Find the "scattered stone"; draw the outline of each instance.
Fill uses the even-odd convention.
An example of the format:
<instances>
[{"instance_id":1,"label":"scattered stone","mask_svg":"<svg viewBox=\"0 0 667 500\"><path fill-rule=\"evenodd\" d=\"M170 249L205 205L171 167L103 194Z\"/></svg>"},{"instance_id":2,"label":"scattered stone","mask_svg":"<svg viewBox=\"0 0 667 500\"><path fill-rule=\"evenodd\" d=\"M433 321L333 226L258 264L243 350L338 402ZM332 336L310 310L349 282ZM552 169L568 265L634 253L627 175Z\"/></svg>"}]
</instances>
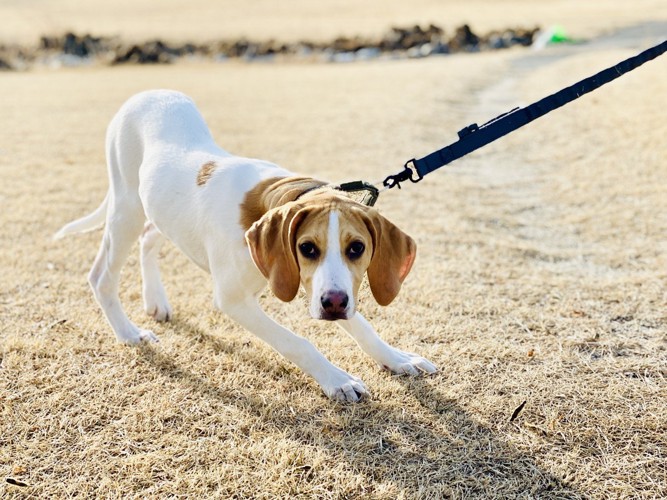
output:
<instances>
[{"instance_id":1,"label":"scattered stone","mask_svg":"<svg viewBox=\"0 0 667 500\"><path fill-rule=\"evenodd\" d=\"M493 32L488 35L486 39L486 42L490 49L498 49L509 48L516 45L527 47L532 45L539 30L536 28L531 30L523 29L509 29L502 32Z\"/></svg>"},{"instance_id":2,"label":"scattered stone","mask_svg":"<svg viewBox=\"0 0 667 500\"><path fill-rule=\"evenodd\" d=\"M125 51L118 53L111 63L114 64L131 63L138 64L155 64L160 63L164 64L172 62L178 53L161 41L157 40L147 42L141 45L134 45Z\"/></svg>"},{"instance_id":3,"label":"scattered stone","mask_svg":"<svg viewBox=\"0 0 667 500\"><path fill-rule=\"evenodd\" d=\"M425 30L418 25L416 25L411 28L399 28L395 27L380 41L380 47L386 51L407 51L410 49L428 44L443 44L444 30L432 24Z\"/></svg>"},{"instance_id":4,"label":"scattered stone","mask_svg":"<svg viewBox=\"0 0 667 500\"><path fill-rule=\"evenodd\" d=\"M90 57L107 50L109 44L109 40L98 37L93 37L89 34L80 37L70 32L61 37L49 37L43 36L40 41L40 48L45 51L52 52L61 52L68 55L72 55L78 57Z\"/></svg>"}]
</instances>

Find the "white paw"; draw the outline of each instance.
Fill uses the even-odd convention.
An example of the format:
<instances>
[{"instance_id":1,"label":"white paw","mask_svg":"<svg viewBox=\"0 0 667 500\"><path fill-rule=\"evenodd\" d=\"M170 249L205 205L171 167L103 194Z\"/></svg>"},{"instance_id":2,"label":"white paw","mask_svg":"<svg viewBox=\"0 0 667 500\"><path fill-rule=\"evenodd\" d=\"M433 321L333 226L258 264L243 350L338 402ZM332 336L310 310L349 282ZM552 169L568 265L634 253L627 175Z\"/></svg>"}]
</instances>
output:
<instances>
[{"instance_id":1,"label":"white paw","mask_svg":"<svg viewBox=\"0 0 667 500\"><path fill-rule=\"evenodd\" d=\"M160 322L170 321L173 316L173 311L166 297L145 299L144 304L144 309L148 315L157 321Z\"/></svg>"},{"instance_id":2,"label":"white paw","mask_svg":"<svg viewBox=\"0 0 667 500\"><path fill-rule=\"evenodd\" d=\"M335 372L329 373L324 383L320 382L321 387L327 396L332 399L341 402L357 402L364 398L370 398L370 393L362 381L356 377L352 376L341 370L336 368Z\"/></svg>"},{"instance_id":3,"label":"white paw","mask_svg":"<svg viewBox=\"0 0 667 500\"><path fill-rule=\"evenodd\" d=\"M123 332L116 332L116 334L118 341L125 344L134 345L144 342L154 343L159 342L159 338L150 330L141 329L133 325L132 327Z\"/></svg>"},{"instance_id":4,"label":"white paw","mask_svg":"<svg viewBox=\"0 0 667 500\"><path fill-rule=\"evenodd\" d=\"M151 343L155 343L159 342L159 338L150 330L140 329L139 331L139 335L140 341Z\"/></svg>"},{"instance_id":5,"label":"white paw","mask_svg":"<svg viewBox=\"0 0 667 500\"><path fill-rule=\"evenodd\" d=\"M415 376L423 374L431 374L436 372L437 368L428 360L415 354L394 349L389 356L380 363L384 369L395 374L406 374Z\"/></svg>"}]
</instances>

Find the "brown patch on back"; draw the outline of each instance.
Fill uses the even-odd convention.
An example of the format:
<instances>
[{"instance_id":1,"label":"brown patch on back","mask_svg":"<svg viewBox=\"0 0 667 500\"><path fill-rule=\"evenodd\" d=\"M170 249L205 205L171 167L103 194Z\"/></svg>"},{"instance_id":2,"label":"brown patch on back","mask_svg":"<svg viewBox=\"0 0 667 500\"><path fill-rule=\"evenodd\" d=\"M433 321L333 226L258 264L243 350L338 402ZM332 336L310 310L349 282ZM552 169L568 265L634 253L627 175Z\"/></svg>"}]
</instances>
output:
<instances>
[{"instance_id":1,"label":"brown patch on back","mask_svg":"<svg viewBox=\"0 0 667 500\"><path fill-rule=\"evenodd\" d=\"M217 167L216 163L214 161L210 161L203 164L200 169L197 176L196 182L198 186L202 186L206 184L206 182L210 179L214 172Z\"/></svg>"}]
</instances>

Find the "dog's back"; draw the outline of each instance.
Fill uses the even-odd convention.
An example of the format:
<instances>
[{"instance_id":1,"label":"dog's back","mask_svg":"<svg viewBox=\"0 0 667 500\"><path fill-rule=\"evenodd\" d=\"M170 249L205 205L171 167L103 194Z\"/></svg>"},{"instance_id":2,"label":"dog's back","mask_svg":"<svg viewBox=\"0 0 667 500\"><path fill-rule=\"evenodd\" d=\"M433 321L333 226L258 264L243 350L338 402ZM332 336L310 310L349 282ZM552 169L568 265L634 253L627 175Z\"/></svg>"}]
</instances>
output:
<instances>
[{"instance_id":1,"label":"dog's back","mask_svg":"<svg viewBox=\"0 0 667 500\"><path fill-rule=\"evenodd\" d=\"M107 131L106 142L107 159L112 185L115 181L126 183L128 189L137 191L139 182L138 172L142 164L148 166L152 164L147 158L185 151L202 150L218 156L230 156L227 152L216 146L208 128L193 101L182 93L168 90L152 90L137 94L128 100L119 110L110 123ZM119 173L116 178L114 172Z\"/></svg>"},{"instance_id":2,"label":"dog's back","mask_svg":"<svg viewBox=\"0 0 667 500\"><path fill-rule=\"evenodd\" d=\"M203 118L192 99L180 92L169 90L151 90L136 94L125 102L116 114L109 126L107 134L107 142L116 140L122 135L132 135L139 139L142 145L157 147L161 144L179 145L188 149L211 146L214 142L209 130Z\"/></svg>"},{"instance_id":3,"label":"dog's back","mask_svg":"<svg viewBox=\"0 0 667 500\"><path fill-rule=\"evenodd\" d=\"M192 99L180 92L168 90L152 90L136 94L124 103L109 124L106 139L106 151L110 185L109 193L100 207L91 214L66 225L55 236L60 237L70 233L92 230L103 224L108 213L118 213L115 207L121 207L124 213L133 214L132 219L145 217L202 268L208 269L204 248L208 243L201 240L212 237L226 235L230 241L243 243L243 232L239 224L239 206L246 192L264 178L290 175L288 171L268 162L234 156L217 146L203 118ZM208 225L214 225L217 231L211 231Z\"/></svg>"}]
</instances>

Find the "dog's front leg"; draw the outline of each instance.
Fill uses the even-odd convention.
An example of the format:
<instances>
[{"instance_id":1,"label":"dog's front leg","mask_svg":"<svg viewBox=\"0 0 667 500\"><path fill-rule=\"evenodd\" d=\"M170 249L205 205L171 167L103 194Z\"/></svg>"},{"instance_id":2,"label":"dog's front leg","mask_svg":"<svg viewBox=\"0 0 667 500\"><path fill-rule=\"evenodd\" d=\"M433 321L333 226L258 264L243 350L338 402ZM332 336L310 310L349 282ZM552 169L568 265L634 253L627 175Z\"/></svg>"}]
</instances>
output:
<instances>
[{"instance_id":1,"label":"dog's front leg","mask_svg":"<svg viewBox=\"0 0 667 500\"><path fill-rule=\"evenodd\" d=\"M221 300L219 296L216 301L219 308L238 323L261 339L316 380L327 396L333 399L345 402L357 402L363 397L370 395L362 381L337 367L330 362L307 340L295 334L277 323L263 311L254 297L246 297L241 300Z\"/></svg>"},{"instance_id":2,"label":"dog's front leg","mask_svg":"<svg viewBox=\"0 0 667 500\"><path fill-rule=\"evenodd\" d=\"M358 311L351 319L338 321L339 325L352 336L364 352L370 356L383 368L396 374L403 374L418 375L422 373L433 373L438 370L429 360L412 353L404 352L392 347L379 337L372 326Z\"/></svg>"}]
</instances>

